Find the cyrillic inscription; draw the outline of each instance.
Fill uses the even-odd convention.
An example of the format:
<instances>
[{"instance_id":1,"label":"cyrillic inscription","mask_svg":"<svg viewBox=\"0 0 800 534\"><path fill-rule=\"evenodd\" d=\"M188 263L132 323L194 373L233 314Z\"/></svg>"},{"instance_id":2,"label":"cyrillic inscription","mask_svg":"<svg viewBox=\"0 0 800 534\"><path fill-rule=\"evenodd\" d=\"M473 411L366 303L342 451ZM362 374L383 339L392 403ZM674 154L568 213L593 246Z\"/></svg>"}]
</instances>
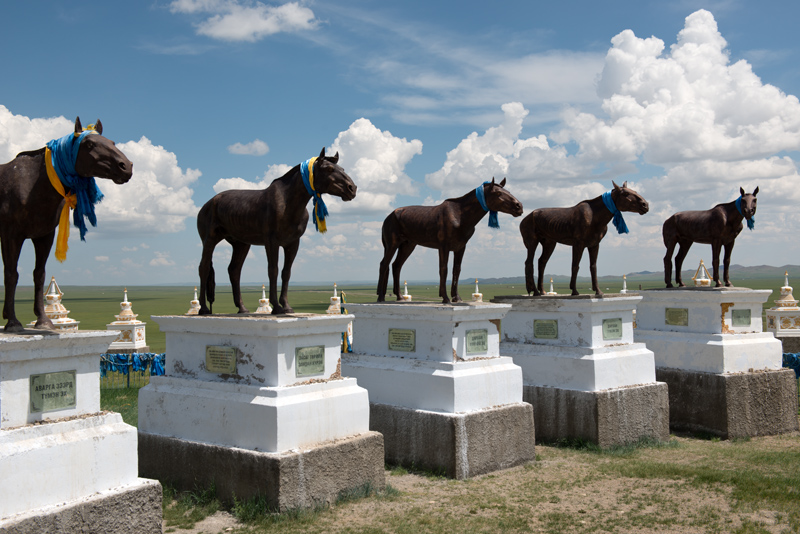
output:
<instances>
[{"instance_id":1,"label":"cyrillic inscription","mask_svg":"<svg viewBox=\"0 0 800 534\"><path fill-rule=\"evenodd\" d=\"M732 309L732 325L735 327L749 327L751 324L751 309Z\"/></svg>"},{"instance_id":2,"label":"cyrillic inscription","mask_svg":"<svg viewBox=\"0 0 800 534\"><path fill-rule=\"evenodd\" d=\"M534 319L534 338L541 339L558 339L558 321L555 319Z\"/></svg>"},{"instance_id":3,"label":"cyrillic inscription","mask_svg":"<svg viewBox=\"0 0 800 534\"><path fill-rule=\"evenodd\" d=\"M466 352L468 355L473 354L484 354L488 352L488 329L476 329L466 331Z\"/></svg>"},{"instance_id":4,"label":"cyrillic inscription","mask_svg":"<svg viewBox=\"0 0 800 534\"><path fill-rule=\"evenodd\" d=\"M622 339L622 318L610 318L608 319L604 319L602 323L603 340L613 340Z\"/></svg>"},{"instance_id":5,"label":"cyrillic inscription","mask_svg":"<svg viewBox=\"0 0 800 534\"><path fill-rule=\"evenodd\" d=\"M411 329L390 329L388 331L388 349L390 350L408 352L415 352L415 330Z\"/></svg>"},{"instance_id":6,"label":"cyrillic inscription","mask_svg":"<svg viewBox=\"0 0 800 534\"><path fill-rule=\"evenodd\" d=\"M76 370L29 375L29 387L30 411L37 413L76 408Z\"/></svg>"},{"instance_id":7,"label":"cyrillic inscription","mask_svg":"<svg viewBox=\"0 0 800 534\"><path fill-rule=\"evenodd\" d=\"M313 346L311 347L297 347L295 350L295 361L296 377L301 377L324 374L325 350L325 346Z\"/></svg>"},{"instance_id":8,"label":"cyrillic inscription","mask_svg":"<svg viewBox=\"0 0 800 534\"><path fill-rule=\"evenodd\" d=\"M207 371L211 373L224 374L235 374L237 361L237 348L228 346L206 346L206 351L205 366Z\"/></svg>"},{"instance_id":9,"label":"cyrillic inscription","mask_svg":"<svg viewBox=\"0 0 800 534\"><path fill-rule=\"evenodd\" d=\"M665 324L673 326L688 326L688 308L665 308Z\"/></svg>"}]
</instances>

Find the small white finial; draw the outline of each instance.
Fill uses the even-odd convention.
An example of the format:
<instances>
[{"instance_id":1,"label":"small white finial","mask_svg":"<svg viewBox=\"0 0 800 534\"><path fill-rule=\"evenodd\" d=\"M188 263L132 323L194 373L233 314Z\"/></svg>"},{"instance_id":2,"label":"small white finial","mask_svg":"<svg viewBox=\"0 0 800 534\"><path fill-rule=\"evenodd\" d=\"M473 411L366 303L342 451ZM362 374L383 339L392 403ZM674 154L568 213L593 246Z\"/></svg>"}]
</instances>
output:
<instances>
[{"instance_id":1,"label":"small white finial","mask_svg":"<svg viewBox=\"0 0 800 534\"><path fill-rule=\"evenodd\" d=\"M262 284L262 299L266 299L265 288L265 284Z\"/></svg>"},{"instance_id":2,"label":"small white finial","mask_svg":"<svg viewBox=\"0 0 800 534\"><path fill-rule=\"evenodd\" d=\"M337 297L337 285L338 284L334 283L334 297Z\"/></svg>"},{"instance_id":3,"label":"small white finial","mask_svg":"<svg viewBox=\"0 0 800 534\"><path fill-rule=\"evenodd\" d=\"M404 295L408 295L407 285L407 281L404 281Z\"/></svg>"},{"instance_id":4,"label":"small white finial","mask_svg":"<svg viewBox=\"0 0 800 534\"><path fill-rule=\"evenodd\" d=\"M476 294L479 293L478 283L478 279L476 277L475 282L475 292Z\"/></svg>"},{"instance_id":5,"label":"small white finial","mask_svg":"<svg viewBox=\"0 0 800 534\"><path fill-rule=\"evenodd\" d=\"M788 279L788 271L785 271L785 286L789 286Z\"/></svg>"}]
</instances>

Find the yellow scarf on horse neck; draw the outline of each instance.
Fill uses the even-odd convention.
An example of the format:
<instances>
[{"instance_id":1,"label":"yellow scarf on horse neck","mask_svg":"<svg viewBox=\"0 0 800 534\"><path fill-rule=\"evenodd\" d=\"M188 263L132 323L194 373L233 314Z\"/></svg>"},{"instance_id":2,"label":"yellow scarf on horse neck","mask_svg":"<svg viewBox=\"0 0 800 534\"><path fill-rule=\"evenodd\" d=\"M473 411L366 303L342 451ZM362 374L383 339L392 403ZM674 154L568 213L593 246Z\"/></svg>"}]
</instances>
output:
<instances>
[{"instance_id":1,"label":"yellow scarf on horse neck","mask_svg":"<svg viewBox=\"0 0 800 534\"><path fill-rule=\"evenodd\" d=\"M51 184L56 190L65 200L59 219L58 234L57 233L55 258L60 262L64 262L66 258L66 253L68 249L69 227L69 219L70 209L75 209L77 205L77 196L73 193L67 193L52 164L52 155L50 149L46 147L45 152L45 159L47 175Z\"/></svg>"}]
</instances>

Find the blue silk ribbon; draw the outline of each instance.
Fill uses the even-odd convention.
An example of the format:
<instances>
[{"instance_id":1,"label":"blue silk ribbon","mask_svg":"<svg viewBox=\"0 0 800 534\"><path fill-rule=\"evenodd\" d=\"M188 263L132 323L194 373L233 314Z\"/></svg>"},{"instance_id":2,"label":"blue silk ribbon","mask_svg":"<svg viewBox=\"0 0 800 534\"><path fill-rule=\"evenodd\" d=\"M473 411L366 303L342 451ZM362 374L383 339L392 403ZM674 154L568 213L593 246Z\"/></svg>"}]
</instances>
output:
<instances>
[{"instance_id":1,"label":"blue silk ribbon","mask_svg":"<svg viewBox=\"0 0 800 534\"><path fill-rule=\"evenodd\" d=\"M742 196L736 199L735 204L736 207L738 212L746 219L747 223L748 229L753 230L754 228L754 219L753 217L749 218L749 219L745 217L741 207Z\"/></svg>"},{"instance_id":2,"label":"blue silk ribbon","mask_svg":"<svg viewBox=\"0 0 800 534\"><path fill-rule=\"evenodd\" d=\"M628 229L621 212L616 206L613 199L610 191L602 194L602 199L605 205L613 215L613 223L619 234L629 233Z\"/></svg>"},{"instance_id":3,"label":"blue silk ribbon","mask_svg":"<svg viewBox=\"0 0 800 534\"><path fill-rule=\"evenodd\" d=\"M300 164L300 167L303 183L308 193L312 196L313 204L313 218L316 230L321 233L325 233L327 230L325 220L328 214L327 208L319 193L315 191L313 183L313 167L314 163L317 158L313 157Z\"/></svg>"},{"instance_id":4,"label":"blue silk ribbon","mask_svg":"<svg viewBox=\"0 0 800 534\"><path fill-rule=\"evenodd\" d=\"M493 211L489 209L486 203L484 192L484 185L491 183L487 181L481 185L476 188L475 192L480 205L484 210L489 212L489 227L494 228L499 228L498 216L497 211Z\"/></svg>"}]
</instances>

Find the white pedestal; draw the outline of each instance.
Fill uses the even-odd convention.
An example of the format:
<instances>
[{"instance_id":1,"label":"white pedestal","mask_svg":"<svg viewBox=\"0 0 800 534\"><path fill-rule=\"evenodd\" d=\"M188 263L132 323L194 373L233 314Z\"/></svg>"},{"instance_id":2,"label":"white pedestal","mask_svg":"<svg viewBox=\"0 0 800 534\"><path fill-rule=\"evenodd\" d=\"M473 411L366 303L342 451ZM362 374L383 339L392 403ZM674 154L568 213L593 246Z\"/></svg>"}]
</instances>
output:
<instances>
[{"instance_id":1,"label":"white pedestal","mask_svg":"<svg viewBox=\"0 0 800 534\"><path fill-rule=\"evenodd\" d=\"M123 423L120 414L100 414L99 355L106 351L116 334L107 332L84 331L77 333L18 335L0 334L0 481L0 529L7 528L17 531L35 531L53 523L76 531L88 528L109 532L141 531L161 532L161 489L159 483L138 478L136 428ZM122 502L143 506L138 518L104 517Z\"/></svg>"},{"instance_id":2,"label":"white pedestal","mask_svg":"<svg viewBox=\"0 0 800 534\"><path fill-rule=\"evenodd\" d=\"M592 296L497 296L492 302L511 304L512 308L502 322L503 340L500 344L501 353L510 355L523 371L525 400L532 403L537 414L537 436L540 440L587 439L604 446L635 441L642 437L668 438L666 388L656 382L653 353L642 343L635 343L633 337L633 311L642 298L634 293L596 298ZM601 419L600 414L605 411L614 415Z\"/></svg>"},{"instance_id":3,"label":"white pedestal","mask_svg":"<svg viewBox=\"0 0 800 534\"><path fill-rule=\"evenodd\" d=\"M533 415L529 405L522 402L522 372L509 357L500 355L498 323L511 306L482 303L451 305L411 301L391 303L348 304L348 311L355 315L353 353L343 355L342 373L357 379L369 392L372 408L371 429L384 433L388 462L407 463L443 470L450 476L464 478L533 459ZM479 439L456 441L456 437L438 439L447 432L442 427L453 427L455 417L460 420L455 425L482 432L498 442L486 441L486 458L477 453ZM491 459L491 450L506 452ZM503 424L513 428L510 432L498 429ZM446 457L436 456L443 449Z\"/></svg>"},{"instance_id":4,"label":"white pedestal","mask_svg":"<svg viewBox=\"0 0 800 534\"><path fill-rule=\"evenodd\" d=\"M373 465L365 479L352 480L343 465L332 468L330 483L314 495L299 492L297 499L285 498L275 489L293 477L281 472L281 459L291 453L307 453L330 446L340 440L357 438L364 442L358 447L381 448L378 456L382 457L382 439L369 431L369 407L367 391L352 378L342 378L340 370L341 335L353 317L349 315L296 314L291 316L240 315L234 316L153 316L167 339L166 376L154 377L139 393L140 460L146 473L181 481L184 473L198 471L205 483L215 482L221 498L227 500L260 494L270 497L269 505L285 509L333 500L337 492L369 483L376 487L383 487L383 465ZM234 486L228 479L240 477L231 473L230 459L237 448L256 453L254 461L269 471L251 487ZM164 462L152 457L166 451L182 457L174 462ZM297 475L297 487L305 488L302 472ZM198 457L205 457L202 466L194 465Z\"/></svg>"},{"instance_id":5,"label":"white pedestal","mask_svg":"<svg viewBox=\"0 0 800 534\"><path fill-rule=\"evenodd\" d=\"M725 437L738 437L776 433L797 428L797 405L796 382L789 383L783 375L781 343L770 333L762 332L762 305L771 294L771 290L754 290L743 288L684 288L642 291L643 299L637 310L636 341L645 343L654 353L658 377L670 385L670 423L673 428L708 432ZM738 408L731 409L734 397Z\"/></svg>"}]
</instances>

